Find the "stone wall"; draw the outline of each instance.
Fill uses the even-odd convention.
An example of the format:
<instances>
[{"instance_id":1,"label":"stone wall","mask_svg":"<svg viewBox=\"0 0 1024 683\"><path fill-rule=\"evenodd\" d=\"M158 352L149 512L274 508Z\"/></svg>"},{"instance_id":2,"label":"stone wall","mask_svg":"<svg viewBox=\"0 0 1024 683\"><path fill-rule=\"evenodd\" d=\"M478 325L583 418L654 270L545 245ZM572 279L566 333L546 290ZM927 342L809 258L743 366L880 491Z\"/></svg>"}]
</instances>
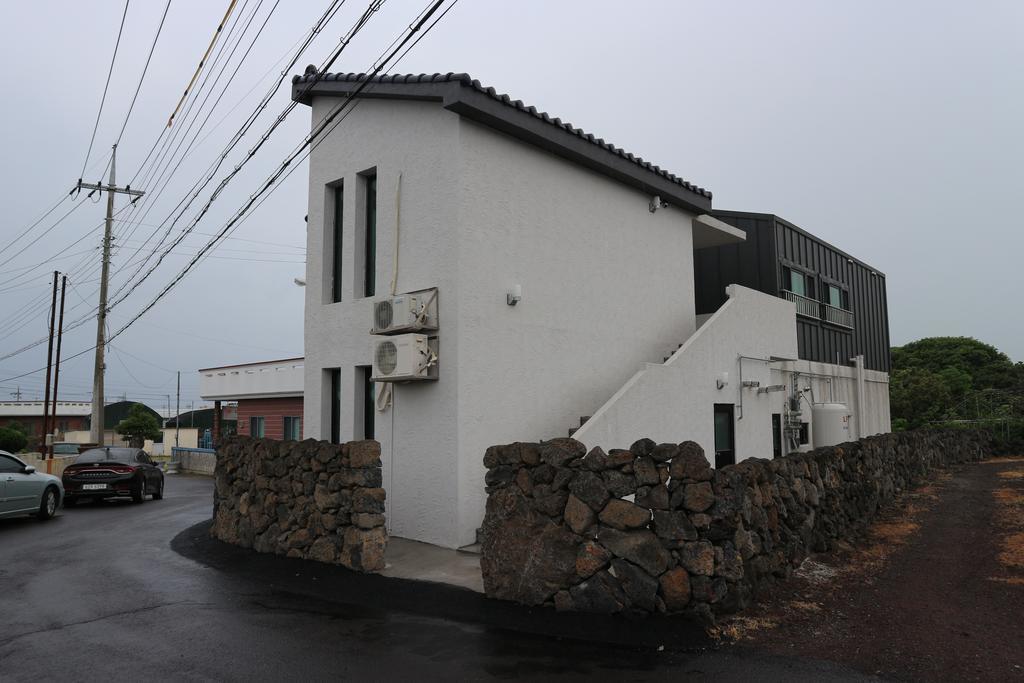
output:
<instances>
[{"instance_id":1,"label":"stone wall","mask_svg":"<svg viewBox=\"0 0 1024 683\"><path fill-rule=\"evenodd\" d=\"M851 539L864 529L879 507L935 469L952 463L979 460L987 454L988 437L976 431L919 431L885 435L771 460L751 459L717 470L712 468L697 443L657 444L644 438L627 450L587 449L572 438L539 443L519 443L489 448L484 457L488 498L482 533L482 571L487 596L532 605L553 605L556 609L593 612L688 613L711 619L715 613L739 611L764 586L787 576L810 552L828 550L836 539Z\"/></svg>"},{"instance_id":2,"label":"stone wall","mask_svg":"<svg viewBox=\"0 0 1024 683\"><path fill-rule=\"evenodd\" d=\"M262 552L339 564L354 570L367 572L382 569L387 541L385 526L385 492L383 488L379 444L374 441L357 441L339 445L309 440L293 442L235 436L228 438L218 450L215 475L214 518L210 534L223 541Z\"/></svg>"}]
</instances>

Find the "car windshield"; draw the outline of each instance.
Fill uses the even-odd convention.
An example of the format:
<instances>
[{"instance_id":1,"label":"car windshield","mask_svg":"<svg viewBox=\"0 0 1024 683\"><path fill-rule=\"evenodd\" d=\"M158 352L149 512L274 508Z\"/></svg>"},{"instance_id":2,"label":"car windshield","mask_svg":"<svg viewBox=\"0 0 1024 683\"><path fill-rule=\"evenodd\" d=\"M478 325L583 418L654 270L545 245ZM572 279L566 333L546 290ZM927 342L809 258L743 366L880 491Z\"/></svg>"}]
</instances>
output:
<instances>
[{"instance_id":1,"label":"car windshield","mask_svg":"<svg viewBox=\"0 0 1024 683\"><path fill-rule=\"evenodd\" d=\"M96 462L109 461L124 463L130 463L135 462L136 449L117 447L108 447L106 448L96 448L90 449L80 454L75 460L75 464L92 463Z\"/></svg>"}]
</instances>

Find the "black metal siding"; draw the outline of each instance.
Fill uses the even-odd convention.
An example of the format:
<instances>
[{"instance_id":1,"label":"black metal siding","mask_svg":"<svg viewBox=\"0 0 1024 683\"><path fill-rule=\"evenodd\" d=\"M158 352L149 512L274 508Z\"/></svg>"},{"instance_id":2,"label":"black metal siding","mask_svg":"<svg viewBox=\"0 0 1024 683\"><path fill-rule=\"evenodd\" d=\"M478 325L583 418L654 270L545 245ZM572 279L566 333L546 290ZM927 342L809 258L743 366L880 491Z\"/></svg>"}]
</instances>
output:
<instances>
[{"instance_id":1,"label":"black metal siding","mask_svg":"<svg viewBox=\"0 0 1024 683\"><path fill-rule=\"evenodd\" d=\"M747 235L746 242L714 248L699 249L694 252L696 314L707 314L715 312L726 300L725 288L732 283L775 295L778 291L778 271L775 257L774 226L770 216L752 215L729 220L730 224L744 231Z\"/></svg>"},{"instance_id":2,"label":"black metal siding","mask_svg":"<svg viewBox=\"0 0 1024 683\"><path fill-rule=\"evenodd\" d=\"M723 211L715 211L716 217L747 232L747 241L743 244L695 251L695 271L698 314L714 312L725 300L725 287L734 282L778 297L782 288L782 267L795 266L815 275L816 297L820 299L825 283L835 284L847 290L853 315L853 330L802 316L797 316L797 334L799 358L828 363L849 364L853 355L864 354L866 368L890 372L889 339L885 276L869 266L795 226L773 215Z\"/></svg>"}]
</instances>

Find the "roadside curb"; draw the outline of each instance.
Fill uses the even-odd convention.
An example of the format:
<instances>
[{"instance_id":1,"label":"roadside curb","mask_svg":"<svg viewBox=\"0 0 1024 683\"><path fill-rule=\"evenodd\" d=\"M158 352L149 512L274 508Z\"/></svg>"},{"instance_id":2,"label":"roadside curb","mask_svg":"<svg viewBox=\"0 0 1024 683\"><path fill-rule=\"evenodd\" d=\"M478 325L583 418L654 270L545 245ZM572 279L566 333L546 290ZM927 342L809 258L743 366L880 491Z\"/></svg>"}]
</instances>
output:
<instances>
[{"instance_id":1,"label":"roadside curb","mask_svg":"<svg viewBox=\"0 0 1024 683\"><path fill-rule=\"evenodd\" d=\"M175 552L200 564L275 591L323 600L337 604L399 611L543 636L631 647L693 652L713 648L715 644L701 624L689 618L654 616L634 618L576 613L559 613L547 608L534 608L488 598L472 590L443 584L354 572L341 566L256 552L224 543L209 536L210 520L188 527L172 539L170 546Z\"/></svg>"}]
</instances>

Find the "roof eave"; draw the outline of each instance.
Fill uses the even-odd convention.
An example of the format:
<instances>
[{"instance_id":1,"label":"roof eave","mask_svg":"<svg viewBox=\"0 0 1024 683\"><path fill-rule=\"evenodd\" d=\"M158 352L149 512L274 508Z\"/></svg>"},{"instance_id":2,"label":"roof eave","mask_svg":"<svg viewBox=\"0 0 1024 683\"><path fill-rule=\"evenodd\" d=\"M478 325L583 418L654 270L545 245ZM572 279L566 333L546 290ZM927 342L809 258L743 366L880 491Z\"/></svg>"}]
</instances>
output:
<instances>
[{"instance_id":1,"label":"roof eave","mask_svg":"<svg viewBox=\"0 0 1024 683\"><path fill-rule=\"evenodd\" d=\"M527 112L514 109L476 90L461 87L454 98L445 100L444 107L460 115L510 135L638 189L650 195L659 195L663 201L696 213L704 213L711 210L711 199L653 172L641 168L631 159L617 155L585 138L555 126Z\"/></svg>"},{"instance_id":2,"label":"roof eave","mask_svg":"<svg viewBox=\"0 0 1024 683\"><path fill-rule=\"evenodd\" d=\"M358 94L359 98L398 99L440 102L447 109L465 118L485 125L607 176L650 195L658 195L663 201L698 214L704 214L712 210L710 193L691 188L670 179L657 170L644 168L633 155L618 154L608 149L592 136L573 132L560 125L558 120L545 119L526 110L516 108L473 87L467 87L459 80L442 81L375 81ZM310 106L316 96L343 97L354 94L362 81L344 80L330 80L326 78L311 85L298 78L292 85L292 99Z\"/></svg>"}]
</instances>

